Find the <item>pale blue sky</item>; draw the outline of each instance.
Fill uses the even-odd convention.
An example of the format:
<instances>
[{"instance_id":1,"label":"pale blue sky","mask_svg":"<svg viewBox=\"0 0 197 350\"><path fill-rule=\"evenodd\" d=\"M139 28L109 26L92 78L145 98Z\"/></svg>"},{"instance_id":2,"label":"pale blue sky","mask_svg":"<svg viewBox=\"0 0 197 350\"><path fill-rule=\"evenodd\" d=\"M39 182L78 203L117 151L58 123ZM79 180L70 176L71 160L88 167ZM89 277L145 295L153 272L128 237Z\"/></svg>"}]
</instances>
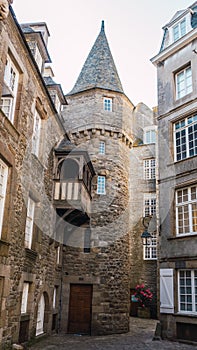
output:
<instances>
[{"instance_id":1,"label":"pale blue sky","mask_svg":"<svg viewBox=\"0 0 197 350\"><path fill-rule=\"evenodd\" d=\"M65 95L71 90L78 76L88 54L100 30L101 20L105 20L105 30L116 66L125 92L134 105L142 101L150 107L157 105L156 69L149 60L158 53L161 44L163 33L162 27L170 20L177 11L188 7L195 1L181 0L148 0L77 0L59 0L55 1L43 0L35 0L31 1L23 0L14 0L13 7L17 19L19 23L35 22L43 21L47 23L50 33L48 49L52 60L52 65L55 75L55 81L61 84Z\"/></svg>"}]
</instances>

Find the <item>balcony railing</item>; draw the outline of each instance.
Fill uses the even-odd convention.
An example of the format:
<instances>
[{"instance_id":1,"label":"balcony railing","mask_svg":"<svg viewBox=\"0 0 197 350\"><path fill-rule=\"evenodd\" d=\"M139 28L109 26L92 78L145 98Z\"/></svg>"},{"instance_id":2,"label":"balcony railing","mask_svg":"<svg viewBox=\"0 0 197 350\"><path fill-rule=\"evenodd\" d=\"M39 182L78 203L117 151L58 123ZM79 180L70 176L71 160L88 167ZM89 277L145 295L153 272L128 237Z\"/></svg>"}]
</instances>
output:
<instances>
[{"instance_id":1,"label":"balcony railing","mask_svg":"<svg viewBox=\"0 0 197 350\"><path fill-rule=\"evenodd\" d=\"M83 182L84 181L63 181L55 180L54 187L54 200L57 201L65 201L64 205L68 204L70 206L78 209L83 211L87 213L90 213L91 196L87 188Z\"/></svg>"}]
</instances>

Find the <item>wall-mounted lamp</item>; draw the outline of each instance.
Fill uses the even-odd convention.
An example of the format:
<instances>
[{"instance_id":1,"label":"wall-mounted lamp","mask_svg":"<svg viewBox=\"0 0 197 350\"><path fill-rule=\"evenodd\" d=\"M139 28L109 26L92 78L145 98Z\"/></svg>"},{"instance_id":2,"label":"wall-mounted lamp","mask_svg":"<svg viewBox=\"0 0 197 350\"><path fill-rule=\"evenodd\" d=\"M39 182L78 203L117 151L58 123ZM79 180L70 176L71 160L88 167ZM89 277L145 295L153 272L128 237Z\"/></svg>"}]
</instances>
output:
<instances>
[{"instance_id":1,"label":"wall-mounted lamp","mask_svg":"<svg viewBox=\"0 0 197 350\"><path fill-rule=\"evenodd\" d=\"M151 244L152 238L151 234L146 230L142 233L141 237L143 245L147 246Z\"/></svg>"}]
</instances>

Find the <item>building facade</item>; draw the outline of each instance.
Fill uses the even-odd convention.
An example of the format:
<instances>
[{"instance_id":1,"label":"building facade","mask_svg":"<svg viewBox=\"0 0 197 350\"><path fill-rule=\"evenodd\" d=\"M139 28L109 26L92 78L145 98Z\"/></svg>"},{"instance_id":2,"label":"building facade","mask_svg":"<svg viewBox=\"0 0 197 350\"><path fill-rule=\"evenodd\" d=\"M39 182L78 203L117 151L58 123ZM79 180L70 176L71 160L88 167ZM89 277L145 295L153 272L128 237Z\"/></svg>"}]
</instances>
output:
<instances>
[{"instance_id":1,"label":"building facade","mask_svg":"<svg viewBox=\"0 0 197 350\"><path fill-rule=\"evenodd\" d=\"M196 247L197 219L197 126L197 94L196 75L197 57L196 53L197 37L197 1L188 8L177 12L168 24L164 25L164 34L160 52L151 60L157 68L158 80L158 147L159 151L158 164L158 181L159 197L158 228L160 239L159 251L160 291L160 318L162 326L162 333L164 337L181 339L193 341L197 341L196 332L197 323L196 319L197 309L197 270Z\"/></svg>"},{"instance_id":2,"label":"building facade","mask_svg":"<svg viewBox=\"0 0 197 350\"><path fill-rule=\"evenodd\" d=\"M154 112L142 103L135 107L124 93L105 33L104 23L72 91L65 96L60 84L55 83L52 69L49 65L51 59L47 49L49 33L46 23L27 23L19 25L12 8L5 0L5 7L0 15L0 226L0 345L1 349L13 343L23 343L33 338L56 331L85 334L106 334L121 333L129 331L130 299L136 284L144 283L156 294L156 274L157 242L155 226L156 196L155 191L155 145L156 125ZM144 248L141 242L141 233L147 228L153 237L152 245ZM156 316L156 296L152 305L152 316Z\"/></svg>"}]
</instances>

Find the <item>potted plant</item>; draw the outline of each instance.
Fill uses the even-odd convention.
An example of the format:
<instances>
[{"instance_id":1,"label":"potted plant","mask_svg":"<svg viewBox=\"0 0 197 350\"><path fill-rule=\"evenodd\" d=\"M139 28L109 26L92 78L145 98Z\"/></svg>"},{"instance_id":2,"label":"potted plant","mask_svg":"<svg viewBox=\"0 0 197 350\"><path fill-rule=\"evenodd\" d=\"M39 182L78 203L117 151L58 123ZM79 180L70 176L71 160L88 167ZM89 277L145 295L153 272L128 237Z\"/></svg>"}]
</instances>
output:
<instances>
[{"instance_id":1,"label":"potted plant","mask_svg":"<svg viewBox=\"0 0 197 350\"><path fill-rule=\"evenodd\" d=\"M150 318L150 306L153 296L153 295L150 289L144 286L146 285L143 284L138 284L137 286L136 284L134 295L138 301L139 305L138 310L138 317L146 318Z\"/></svg>"}]
</instances>

